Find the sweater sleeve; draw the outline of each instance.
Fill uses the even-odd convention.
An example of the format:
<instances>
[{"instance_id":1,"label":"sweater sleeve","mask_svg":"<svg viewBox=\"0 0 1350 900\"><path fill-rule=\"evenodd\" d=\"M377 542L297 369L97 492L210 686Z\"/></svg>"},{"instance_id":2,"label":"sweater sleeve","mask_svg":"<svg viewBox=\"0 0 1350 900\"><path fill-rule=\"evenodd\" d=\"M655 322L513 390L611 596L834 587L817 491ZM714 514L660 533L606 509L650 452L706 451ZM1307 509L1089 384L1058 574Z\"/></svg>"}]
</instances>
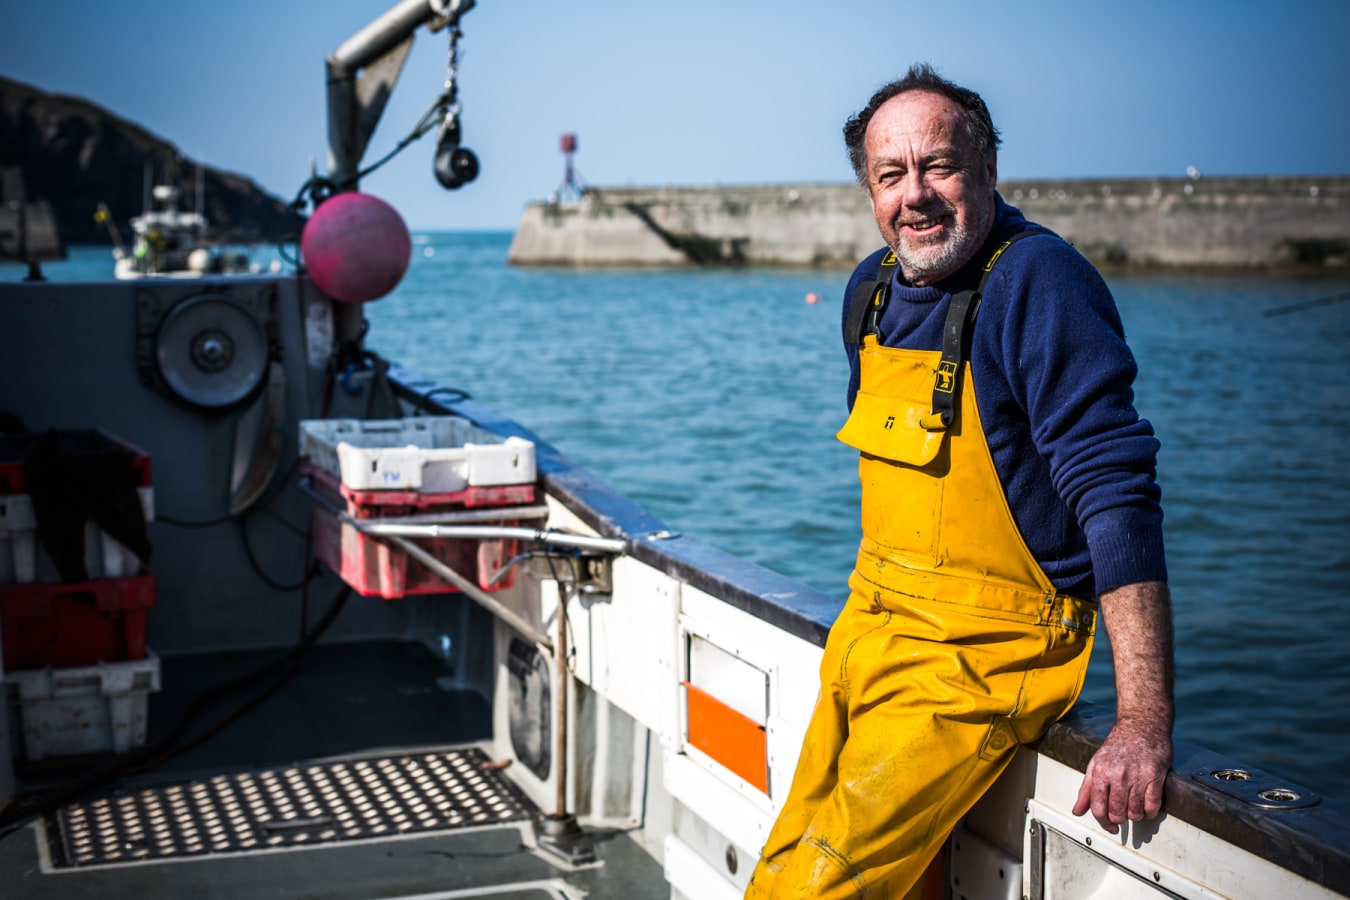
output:
<instances>
[{"instance_id":1,"label":"sweater sleeve","mask_svg":"<svg viewBox=\"0 0 1350 900\"><path fill-rule=\"evenodd\" d=\"M1024 412L1035 449L1046 462L1054 489L1075 517L1088 542L1097 592L1103 593L1125 584L1166 579L1160 491L1155 479L1158 443L1151 424L1135 410L1133 387L1137 367L1112 296L1097 271L1071 247L1054 236L1024 240L995 271L985 298L1005 308L982 308L980 315L1000 323L993 352L999 356L1013 402Z\"/></svg>"}]
</instances>

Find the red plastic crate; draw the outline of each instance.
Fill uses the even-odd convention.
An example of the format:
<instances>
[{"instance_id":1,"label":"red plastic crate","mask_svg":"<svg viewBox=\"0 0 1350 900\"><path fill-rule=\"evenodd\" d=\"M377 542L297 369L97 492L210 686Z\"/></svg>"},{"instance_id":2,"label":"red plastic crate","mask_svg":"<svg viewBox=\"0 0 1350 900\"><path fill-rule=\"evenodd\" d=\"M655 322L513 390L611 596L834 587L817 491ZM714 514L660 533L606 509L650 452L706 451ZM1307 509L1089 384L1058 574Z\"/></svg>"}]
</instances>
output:
<instances>
[{"instance_id":1,"label":"red plastic crate","mask_svg":"<svg viewBox=\"0 0 1350 900\"><path fill-rule=\"evenodd\" d=\"M135 486L139 488L152 486L150 455L134 445L96 429L80 430L58 430L57 439L61 452L68 457L77 457L99 455L115 452L130 455L130 474ZM24 469L24 460L34 444L44 437L44 433L35 432L26 434L0 436L0 494L28 494L28 487Z\"/></svg>"},{"instance_id":2,"label":"red plastic crate","mask_svg":"<svg viewBox=\"0 0 1350 900\"><path fill-rule=\"evenodd\" d=\"M100 662L119 662L146 658L146 613L156 603L156 582L153 574L124 578L101 579L82 583L27 583L0 587L0 635L2 639L5 671L88 666Z\"/></svg>"},{"instance_id":3,"label":"red plastic crate","mask_svg":"<svg viewBox=\"0 0 1350 900\"><path fill-rule=\"evenodd\" d=\"M312 530L316 556L361 595L394 599L405 596L456 592L460 590L401 549L363 533L316 503L312 508ZM534 501L534 485L475 487L451 494L419 494L397 491L358 491L347 489L335 494L336 481L315 476L315 483L336 506L345 501L350 516L363 520L376 520L461 511L465 509L515 505ZM512 585L513 573L509 572L494 584L488 581L518 550L517 540L437 539L416 538L414 542L485 591L499 591ZM495 524L515 526L520 520L505 518Z\"/></svg>"}]
</instances>

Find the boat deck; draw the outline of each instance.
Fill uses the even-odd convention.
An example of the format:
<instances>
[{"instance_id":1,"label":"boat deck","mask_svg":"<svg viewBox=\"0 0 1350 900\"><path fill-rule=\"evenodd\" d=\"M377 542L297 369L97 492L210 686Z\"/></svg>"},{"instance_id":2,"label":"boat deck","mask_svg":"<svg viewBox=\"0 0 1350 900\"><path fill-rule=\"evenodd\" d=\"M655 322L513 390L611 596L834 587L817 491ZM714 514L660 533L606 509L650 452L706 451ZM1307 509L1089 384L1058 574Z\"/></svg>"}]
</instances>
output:
<instances>
[{"instance_id":1,"label":"boat deck","mask_svg":"<svg viewBox=\"0 0 1350 900\"><path fill-rule=\"evenodd\" d=\"M539 848L534 827L542 815L482 750L491 725L489 703L477 693L456 689L452 667L420 642L384 641L314 646L292 671L282 650L161 658L163 691L151 695L148 761L163 760L150 771L130 771L55 808L41 819L0 841L0 865L9 898L154 896L371 898L392 897L595 898L669 897L661 867L629 833L588 829L598 862L574 867ZM36 763L23 771L25 785L67 783L73 773ZM227 696L214 688L224 683L238 688Z\"/></svg>"}]
</instances>

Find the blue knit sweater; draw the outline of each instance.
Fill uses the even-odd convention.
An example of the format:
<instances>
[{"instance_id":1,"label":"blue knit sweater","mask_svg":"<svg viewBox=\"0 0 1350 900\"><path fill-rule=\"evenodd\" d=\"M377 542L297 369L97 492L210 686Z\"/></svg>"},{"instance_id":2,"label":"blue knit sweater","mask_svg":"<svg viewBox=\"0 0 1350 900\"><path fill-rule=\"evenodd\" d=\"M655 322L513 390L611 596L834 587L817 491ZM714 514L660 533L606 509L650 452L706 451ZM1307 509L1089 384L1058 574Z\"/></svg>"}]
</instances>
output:
<instances>
[{"instance_id":1,"label":"blue knit sweater","mask_svg":"<svg viewBox=\"0 0 1350 900\"><path fill-rule=\"evenodd\" d=\"M1039 234L1014 243L999 259L986 286L971 340L971 376L992 456L1014 518L1032 554L1059 590L1086 598L1129 583L1166 579L1160 492L1155 480L1158 444L1151 425L1134 409L1132 385L1137 369L1110 291L1095 269L1057 234L1031 223L998 196L996 219L988 244L967 269L932 287L911 287L898 275L879 326L882 345L938 351L952 291L978 283L978 271L994 246L1020 231L1033 230ZM857 283L876 277L884 247L857 266L845 293L844 318ZM859 380L857 348L845 341L851 372L847 401L851 410Z\"/></svg>"}]
</instances>

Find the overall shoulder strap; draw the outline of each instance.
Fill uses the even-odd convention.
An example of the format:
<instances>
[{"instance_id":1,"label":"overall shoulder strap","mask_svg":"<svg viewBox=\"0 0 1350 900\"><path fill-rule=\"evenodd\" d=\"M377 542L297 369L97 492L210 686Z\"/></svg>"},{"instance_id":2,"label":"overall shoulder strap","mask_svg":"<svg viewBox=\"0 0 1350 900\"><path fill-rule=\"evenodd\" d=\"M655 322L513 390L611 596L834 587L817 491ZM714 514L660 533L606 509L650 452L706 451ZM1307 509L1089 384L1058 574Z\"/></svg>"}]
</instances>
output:
<instances>
[{"instance_id":1,"label":"overall shoulder strap","mask_svg":"<svg viewBox=\"0 0 1350 900\"><path fill-rule=\"evenodd\" d=\"M977 288L963 290L953 295L943 330L942 356L935 374L931 415L922 418L921 425L930 430L942 430L950 427L955 418L956 399L959 395L961 373L969 356L968 327L975 319L985 287L995 264L1009 246L1019 240L1041 233L1037 231L1023 231L1014 235L997 246L983 267Z\"/></svg>"},{"instance_id":2,"label":"overall shoulder strap","mask_svg":"<svg viewBox=\"0 0 1350 900\"><path fill-rule=\"evenodd\" d=\"M881 261L876 278L861 281L854 290L844 328L844 341L849 344L860 345L865 334L877 334L879 320L889 298L890 287L898 262L893 252L888 250Z\"/></svg>"}]
</instances>

